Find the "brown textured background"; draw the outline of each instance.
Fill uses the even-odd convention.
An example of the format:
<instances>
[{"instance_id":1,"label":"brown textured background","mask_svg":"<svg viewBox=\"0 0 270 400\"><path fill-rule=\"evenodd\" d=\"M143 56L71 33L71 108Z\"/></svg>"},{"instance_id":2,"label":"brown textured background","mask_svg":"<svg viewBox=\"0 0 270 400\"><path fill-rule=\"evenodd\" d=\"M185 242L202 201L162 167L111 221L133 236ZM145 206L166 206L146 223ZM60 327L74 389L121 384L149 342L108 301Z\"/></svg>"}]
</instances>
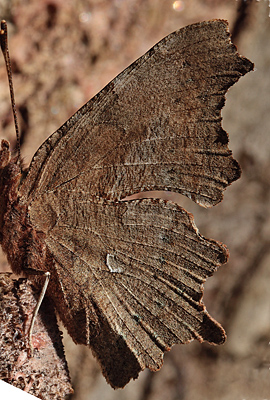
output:
<instances>
[{"instance_id":1,"label":"brown textured background","mask_svg":"<svg viewBox=\"0 0 270 400\"><path fill-rule=\"evenodd\" d=\"M118 399L123 400L175 400L232 399L261 400L270 398L270 248L269 244L270 232L269 214L270 151L269 95L270 91L270 10L268 1L205 0L178 1L179 11L173 9L174 2L170 0L84 0L77 1L59 0L0 0L0 18L9 21L10 47L18 112L22 136L22 153L27 165L40 144L84 103L127 66L168 33L190 23L215 18L228 19L235 34L235 39L239 52L254 61L256 70L243 78L229 91L223 114L223 125L230 135L230 146L243 169L242 178L227 189L223 202L212 209L204 210L182 197L178 197L181 205L194 214L196 224L203 235L223 242L228 246L231 256L228 264L220 269L207 283L204 298L208 310L226 329L228 336L226 344L219 347L196 343L183 346L175 346L170 353L166 354L163 368L157 373L143 372L138 380L129 384L125 389L115 391L107 385L88 349L74 345L69 337L65 338L66 352L75 391L72 400ZM0 60L0 135L15 144L7 81L2 58ZM7 266L5 259L1 256L1 270Z\"/></svg>"}]
</instances>

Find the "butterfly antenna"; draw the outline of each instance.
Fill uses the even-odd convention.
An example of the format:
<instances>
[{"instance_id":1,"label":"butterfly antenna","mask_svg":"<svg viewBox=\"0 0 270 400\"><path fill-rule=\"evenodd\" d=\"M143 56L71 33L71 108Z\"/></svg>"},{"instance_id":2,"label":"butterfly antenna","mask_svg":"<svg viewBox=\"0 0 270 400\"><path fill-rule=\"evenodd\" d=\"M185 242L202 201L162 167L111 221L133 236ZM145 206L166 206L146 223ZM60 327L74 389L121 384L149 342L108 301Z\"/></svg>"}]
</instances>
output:
<instances>
[{"instance_id":1,"label":"butterfly antenna","mask_svg":"<svg viewBox=\"0 0 270 400\"><path fill-rule=\"evenodd\" d=\"M14 119L16 135L16 152L18 155L17 163L21 163L20 144L20 138L18 124L16 108L15 104L15 100L13 84L12 77L11 65L8 47L7 26L6 20L2 20L1 23L0 37L1 49L4 57L7 73L9 84L11 102L13 115Z\"/></svg>"}]
</instances>

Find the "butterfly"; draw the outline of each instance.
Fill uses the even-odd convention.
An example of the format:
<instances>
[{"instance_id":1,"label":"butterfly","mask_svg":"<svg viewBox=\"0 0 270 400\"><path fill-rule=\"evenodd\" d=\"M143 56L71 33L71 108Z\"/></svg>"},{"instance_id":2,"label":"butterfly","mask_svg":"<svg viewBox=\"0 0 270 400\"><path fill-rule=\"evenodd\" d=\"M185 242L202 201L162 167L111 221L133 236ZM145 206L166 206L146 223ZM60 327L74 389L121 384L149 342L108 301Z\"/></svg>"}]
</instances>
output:
<instances>
[{"instance_id":1,"label":"butterfly","mask_svg":"<svg viewBox=\"0 0 270 400\"><path fill-rule=\"evenodd\" d=\"M187 343L194 339L215 344L224 343L226 336L224 330L208 313L202 301L203 284L228 257L227 247L218 242L207 239L200 235L194 223L193 216L176 203L159 199L126 200L126 196L145 191L171 191L185 195L204 207L210 207L221 202L225 188L240 176L240 168L228 147L228 136L221 126L221 113L227 89L253 68L253 63L239 55L230 40L227 21L214 20L190 25L167 36L121 73L81 108L41 145L35 154L28 169L23 170L17 156L12 158L8 141L2 140L0 154L0 240L14 273L28 275L28 269L51 272L47 292L74 342L89 346L100 363L103 374L113 388L123 387L143 369L157 370L162 366L164 353L177 343Z\"/></svg>"}]
</instances>

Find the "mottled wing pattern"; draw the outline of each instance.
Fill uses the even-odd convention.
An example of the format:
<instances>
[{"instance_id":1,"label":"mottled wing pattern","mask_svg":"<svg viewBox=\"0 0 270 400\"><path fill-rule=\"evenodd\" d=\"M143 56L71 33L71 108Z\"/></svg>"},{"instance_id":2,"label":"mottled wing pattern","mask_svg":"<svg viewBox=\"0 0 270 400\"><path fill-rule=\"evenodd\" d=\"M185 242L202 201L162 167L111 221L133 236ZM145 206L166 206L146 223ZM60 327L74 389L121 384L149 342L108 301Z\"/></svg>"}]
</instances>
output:
<instances>
[{"instance_id":1,"label":"mottled wing pattern","mask_svg":"<svg viewBox=\"0 0 270 400\"><path fill-rule=\"evenodd\" d=\"M61 186L57 194L60 213L55 220L55 225L48 227L53 218L38 218L43 212L43 204L36 202L32 205L31 215L38 229L47 232L46 244L56 263L52 280L58 284L50 289L60 297L56 301L61 317L76 343L90 344L103 366L104 374L114 387L122 386L138 374L138 367L128 373L125 365L132 363L126 361L135 358L132 365L139 365L139 370L147 367L153 370L159 369L162 364L163 352L176 343L186 343L194 339L219 344L225 340L225 334L221 326L210 317L201 301L202 295L202 284L227 258L226 247L200 236L193 222L193 217L178 205L160 200L145 200L129 202L92 201L87 192L76 193L68 192ZM45 202L53 208L55 192L46 194ZM113 333L109 333L103 338L104 332L109 331L107 324ZM55 208L52 212L59 212Z\"/></svg>"},{"instance_id":2,"label":"mottled wing pattern","mask_svg":"<svg viewBox=\"0 0 270 400\"><path fill-rule=\"evenodd\" d=\"M239 177L240 169L227 146L228 137L221 127L220 111L224 103L224 94L229 87L252 68L252 63L238 55L229 39L226 21L210 21L189 26L169 35L124 71L83 107L43 144L34 156L28 172L20 188L20 203L29 205L29 220L34 228L45 233L45 241L51 261L49 266L52 277L48 291L54 299L61 318L75 341L89 345L99 360L109 383L114 387L122 387L146 367L156 371L162 365L163 352L176 343L186 343L195 338L218 344L225 340L223 328L210 317L201 301L203 283L227 257L226 248L214 241L204 239L197 231L189 214L176 204L150 200L119 202L121 198L142 190L169 190L182 193L203 205L210 206L221 200L223 191L228 184Z\"/></svg>"},{"instance_id":3,"label":"mottled wing pattern","mask_svg":"<svg viewBox=\"0 0 270 400\"><path fill-rule=\"evenodd\" d=\"M221 110L223 106L227 89L252 68L253 64L239 55L230 40L226 21L217 20L189 26L174 33L165 38L118 76L82 108L43 144L34 157L25 181L21 188L21 194L25 199L30 198L36 199L46 191L51 191L72 180L74 188L87 187L91 195L113 200L122 198L133 193L148 190L168 190L182 193L204 206L210 206L221 201L223 190L234 180L240 176L240 169L238 164L232 157L227 145L228 137L226 133L221 127Z\"/></svg>"}]
</instances>

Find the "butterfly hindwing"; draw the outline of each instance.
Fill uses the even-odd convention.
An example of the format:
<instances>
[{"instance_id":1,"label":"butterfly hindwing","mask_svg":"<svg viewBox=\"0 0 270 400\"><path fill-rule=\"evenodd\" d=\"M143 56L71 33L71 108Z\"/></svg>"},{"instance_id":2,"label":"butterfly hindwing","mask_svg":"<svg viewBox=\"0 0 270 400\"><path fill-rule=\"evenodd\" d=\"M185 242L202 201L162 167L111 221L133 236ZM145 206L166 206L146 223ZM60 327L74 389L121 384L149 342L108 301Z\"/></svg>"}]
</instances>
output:
<instances>
[{"instance_id":1,"label":"butterfly hindwing","mask_svg":"<svg viewBox=\"0 0 270 400\"><path fill-rule=\"evenodd\" d=\"M123 342L118 354L119 360L126 352L128 357L135 358L141 369L148 368L156 370L162 366L163 353L176 343L186 343L194 339L220 344L225 340L225 334L221 326L210 317L202 302L202 284L218 267L227 260L227 250L224 246L214 241L204 239L198 232L194 224L192 216L179 206L170 202L147 199L129 202L91 201L86 192L80 196L80 212L70 213L73 194L65 198L60 189L58 194L60 214L50 227L43 220L39 224L37 228L47 232L46 245L55 262L52 280L61 280L61 289L51 286L52 294L59 312L75 342L90 345L101 361L108 380L110 380L110 367L114 361L109 362L110 346L112 357L116 358L115 339ZM99 355L100 341L109 326L113 340L107 342L106 360L102 360L103 354ZM35 220L40 211L33 206L30 216ZM52 204L55 193L47 196L47 202ZM121 386L120 381L109 381L114 386ZM127 376L126 372L119 370L119 376Z\"/></svg>"}]
</instances>

